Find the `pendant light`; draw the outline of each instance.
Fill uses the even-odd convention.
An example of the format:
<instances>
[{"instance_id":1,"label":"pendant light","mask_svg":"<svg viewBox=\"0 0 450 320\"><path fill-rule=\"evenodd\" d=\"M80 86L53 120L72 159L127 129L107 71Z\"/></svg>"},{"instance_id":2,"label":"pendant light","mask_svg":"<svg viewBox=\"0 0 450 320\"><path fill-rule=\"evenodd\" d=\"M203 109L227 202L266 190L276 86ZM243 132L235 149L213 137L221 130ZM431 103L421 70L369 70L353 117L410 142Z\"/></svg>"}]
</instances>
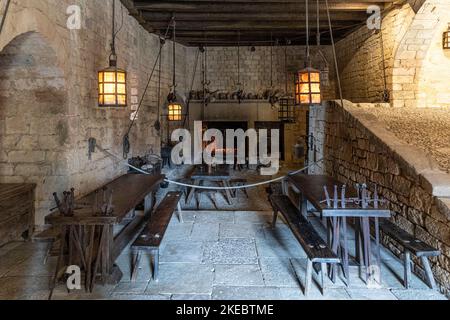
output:
<instances>
[{"instance_id":1,"label":"pendant light","mask_svg":"<svg viewBox=\"0 0 450 320\"><path fill-rule=\"evenodd\" d=\"M113 0L112 19L112 32L111 53L109 57L109 67L98 72L98 103L99 107L127 107L127 72L117 67L117 55L116 53L115 42L117 34L115 27L116 0Z\"/></svg>"},{"instance_id":2,"label":"pendant light","mask_svg":"<svg viewBox=\"0 0 450 320\"><path fill-rule=\"evenodd\" d=\"M168 120L171 122L182 121L182 117L183 107L181 103L177 101L176 85L176 23L174 17L173 20L173 81L171 91L168 96L167 101L168 99Z\"/></svg>"},{"instance_id":3,"label":"pendant light","mask_svg":"<svg viewBox=\"0 0 450 320\"><path fill-rule=\"evenodd\" d=\"M448 25L448 29L447 31L443 33L443 49L449 50L450 48L450 22Z\"/></svg>"},{"instance_id":4,"label":"pendant light","mask_svg":"<svg viewBox=\"0 0 450 320\"><path fill-rule=\"evenodd\" d=\"M305 68L297 73L295 80L295 97L297 105L306 105L310 106L312 105L321 104L322 100L321 91L320 75L320 71L313 68L311 66L310 50L309 39L310 34L309 31L309 0L305 0L306 2L306 55Z\"/></svg>"}]
</instances>

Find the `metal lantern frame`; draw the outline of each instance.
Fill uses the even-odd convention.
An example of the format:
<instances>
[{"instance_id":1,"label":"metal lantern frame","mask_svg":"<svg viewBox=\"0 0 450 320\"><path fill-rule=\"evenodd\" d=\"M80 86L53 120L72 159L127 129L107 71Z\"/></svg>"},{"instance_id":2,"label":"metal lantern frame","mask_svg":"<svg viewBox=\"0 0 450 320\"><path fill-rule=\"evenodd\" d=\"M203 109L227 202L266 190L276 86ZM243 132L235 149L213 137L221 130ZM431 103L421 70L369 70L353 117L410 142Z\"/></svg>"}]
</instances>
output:
<instances>
[{"instance_id":1,"label":"metal lantern frame","mask_svg":"<svg viewBox=\"0 0 450 320\"><path fill-rule=\"evenodd\" d=\"M295 99L297 105L317 105L322 103L321 80L321 74L319 70L309 67L308 67L296 73L295 84Z\"/></svg>"},{"instance_id":2,"label":"metal lantern frame","mask_svg":"<svg viewBox=\"0 0 450 320\"><path fill-rule=\"evenodd\" d=\"M288 123L295 123L297 120L297 116L295 98L289 97L283 97L279 99L278 117L281 122Z\"/></svg>"},{"instance_id":3,"label":"metal lantern frame","mask_svg":"<svg viewBox=\"0 0 450 320\"><path fill-rule=\"evenodd\" d=\"M183 106L182 104L175 101L170 103L169 103L167 108L168 110L167 118L169 122L179 122L183 120Z\"/></svg>"},{"instance_id":4,"label":"metal lantern frame","mask_svg":"<svg viewBox=\"0 0 450 320\"><path fill-rule=\"evenodd\" d=\"M103 108L120 107L127 107L128 96L127 95L127 75L126 71L118 68L114 65L114 61L110 63L111 66L98 72L98 88L99 92L98 97L98 106Z\"/></svg>"},{"instance_id":5,"label":"metal lantern frame","mask_svg":"<svg viewBox=\"0 0 450 320\"><path fill-rule=\"evenodd\" d=\"M109 58L109 67L99 71L98 74L98 106L101 108L124 108L128 106L127 85L127 75L126 71L117 67L116 40L117 33L115 29L116 0L112 0L112 33L111 52Z\"/></svg>"},{"instance_id":6,"label":"metal lantern frame","mask_svg":"<svg viewBox=\"0 0 450 320\"><path fill-rule=\"evenodd\" d=\"M450 23L447 31L443 33L443 49L448 50L450 50Z\"/></svg>"}]
</instances>

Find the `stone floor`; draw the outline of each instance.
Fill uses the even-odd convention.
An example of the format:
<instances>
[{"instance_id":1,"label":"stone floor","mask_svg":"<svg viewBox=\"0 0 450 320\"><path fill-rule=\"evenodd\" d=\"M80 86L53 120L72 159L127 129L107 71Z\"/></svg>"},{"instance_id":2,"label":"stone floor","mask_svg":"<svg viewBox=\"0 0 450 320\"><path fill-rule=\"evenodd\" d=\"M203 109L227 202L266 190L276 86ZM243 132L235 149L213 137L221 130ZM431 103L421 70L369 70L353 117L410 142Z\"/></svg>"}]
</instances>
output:
<instances>
[{"instance_id":1,"label":"stone floor","mask_svg":"<svg viewBox=\"0 0 450 320\"><path fill-rule=\"evenodd\" d=\"M411 289L405 290L402 285L402 262L383 249L383 282L380 288L368 288L360 278L357 266L351 268L351 286L347 288L342 280L338 280L336 284L328 283L323 296L315 282L309 297L305 297L302 290L304 282L306 261L305 254L285 224L281 221L275 230L270 229L271 212L267 211L184 211L185 223L180 223L175 216L171 222L161 248L160 278L158 282L151 280L149 259L143 259L137 282L130 283L130 253L127 249L120 257L117 262L124 274L122 281L116 286L97 286L93 294L87 294L81 291L68 294L63 285L58 286L54 294L53 299L71 299L168 300L201 300L218 299L223 300L238 299L293 300L316 299L320 300L381 299L385 300L428 299L446 299L437 292L430 289L415 276L412 282ZM45 249L42 245L29 243L12 243L0 249L0 299L46 299L48 295L48 286L55 263L55 258L51 258L47 264L43 266L43 258ZM320 232L325 232L318 219L313 218L313 222Z\"/></svg>"},{"instance_id":2,"label":"stone floor","mask_svg":"<svg viewBox=\"0 0 450 320\"><path fill-rule=\"evenodd\" d=\"M445 107L439 108L408 108L372 107L363 107L365 111L374 115L381 121L385 123L388 130L392 131L398 138L403 140L408 143L424 150L435 159L443 171L450 173L450 108Z\"/></svg>"}]
</instances>

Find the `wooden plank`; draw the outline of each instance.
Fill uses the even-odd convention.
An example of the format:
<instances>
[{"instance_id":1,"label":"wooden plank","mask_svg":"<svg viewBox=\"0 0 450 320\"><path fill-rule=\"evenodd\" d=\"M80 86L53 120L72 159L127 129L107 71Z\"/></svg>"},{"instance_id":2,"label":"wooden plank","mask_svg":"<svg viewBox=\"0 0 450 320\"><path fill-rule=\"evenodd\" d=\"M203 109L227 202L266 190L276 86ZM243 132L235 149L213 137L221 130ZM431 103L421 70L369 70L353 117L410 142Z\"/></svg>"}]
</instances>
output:
<instances>
[{"instance_id":1,"label":"wooden plank","mask_svg":"<svg viewBox=\"0 0 450 320\"><path fill-rule=\"evenodd\" d=\"M177 27L180 22L194 21L214 22L223 21L221 22L238 21L263 21L267 22L278 21L296 21L305 22L306 18L306 14L304 12L300 13L286 12L252 12L248 13L236 12L230 13L232 12L193 12L191 13L177 13L176 16ZM366 12L338 12L333 15L333 21L364 21L368 16ZM172 12L143 12L142 17L150 23L155 22L162 22L167 23L172 17ZM315 22L317 18L315 10L310 16L311 24L315 26ZM320 21L327 21L327 16L325 12L323 12L319 15Z\"/></svg>"},{"instance_id":2,"label":"wooden plank","mask_svg":"<svg viewBox=\"0 0 450 320\"><path fill-rule=\"evenodd\" d=\"M302 246L309 258L314 262L327 262L331 263L333 262L338 263L340 260L331 250L326 244L324 240L320 237L313 227L299 212L288 197L284 195L272 195L270 198L271 202L275 209L282 213L294 235Z\"/></svg>"},{"instance_id":3,"label":"wooden plank","mask_svg":"<svg viewBox=\"0 0 450 320\"><path fill-rule=\"evenodd\" d=\"M134 1L134 8L143 11L165 11L177 13L182 12L262 12L296 12L300 13L305 11L305 4L302 2L293 3L264 2L255 4L255 3L243 1L236 1L228 3L222 3L219 1L200 2L194 1L160 1L154 2ZM338 3L330 1L329 4L330 11L366 11L368 6L374 4L378 4L381 6L383 3L379 1L373 2L362 2L364 1L353 2L345 1ZM310 5L312 13L315 8L315 6L311 1ZM324 5L322 2L321 9L326 10Z\"/></svg>"},{"instance_id":4,"label":"wooden plank","mask_svg":"<svg viewBox=\"0 0 450 320\"><path fill-rule=\"evenodd\" d=\"M383 232L387 235L401 244L406 250L411 252L419 257L426 256L438 256L441 254L439 250L436 249L422 241L417 239L412 235L402 229L390 221L389 220L385 220L380 222L380 227Z\"/></svg>"},{"instance_id":5,"label":"wooden plank","mask_svg":"<svg viewBox=\"0 0 450 320\"><path fill-rule=\"evenodd\" d=\"M113 192L113 211L112 216L94 216L91 208L87 208L76 210L73 217L63 217L57 211L46 217L47 224L71 224L88 225L115 224L119 223L126 217L128 213L141 203L145 197L153 191L159 188L159 184L164 181L164 175L159 175L155 176L135 174L128 174L118 178L111 182L106 184L102 187L78 199L77 202L90 204L94 207L96 192L101 195L104 188Z\"/></svg>"},{"instance_id":6,"label":"wooden plank","mask_svg":"<svg viewBox=\"0 0 450 320\"><path fill-rule=\"evenodd\" d=\"M165 233L169 224L173 214L176 209L181 197L181 192L169 192L155 211L151 218L150 223L146 225L144 229L136 240L133 244L132 247L136 249L149 249L158 247L163 239Z\"/></svg>"}]
</instances>

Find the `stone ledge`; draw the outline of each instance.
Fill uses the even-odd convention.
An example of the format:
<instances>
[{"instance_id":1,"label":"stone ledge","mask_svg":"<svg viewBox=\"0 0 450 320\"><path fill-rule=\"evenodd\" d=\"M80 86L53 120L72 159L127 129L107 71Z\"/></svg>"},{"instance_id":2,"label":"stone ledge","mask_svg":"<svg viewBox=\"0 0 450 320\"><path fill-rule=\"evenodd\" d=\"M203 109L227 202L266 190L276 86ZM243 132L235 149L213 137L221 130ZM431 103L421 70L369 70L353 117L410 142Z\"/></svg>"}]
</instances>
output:
<instances>
[{"instance_id":1,"label":"stone ledge","mask_svg":"<svg viewBox=\"0 0 450 320\"><path fill-rule=\"evenodd\" d=\"M436 197L446 198L450 198L450 175L440 170L436 162L422 150L416 147L410 145L404 142L393 134L393 133L386 129L382 122L377 120L377 118L364 112L361 112L357 106L348 100L345 100L343 109L384 144L394 153L405 168L401 169L411 170L419 177L421 186L429 193ZM341 106L339 99L331 102Z\"/></svg>"}]
</instances>

